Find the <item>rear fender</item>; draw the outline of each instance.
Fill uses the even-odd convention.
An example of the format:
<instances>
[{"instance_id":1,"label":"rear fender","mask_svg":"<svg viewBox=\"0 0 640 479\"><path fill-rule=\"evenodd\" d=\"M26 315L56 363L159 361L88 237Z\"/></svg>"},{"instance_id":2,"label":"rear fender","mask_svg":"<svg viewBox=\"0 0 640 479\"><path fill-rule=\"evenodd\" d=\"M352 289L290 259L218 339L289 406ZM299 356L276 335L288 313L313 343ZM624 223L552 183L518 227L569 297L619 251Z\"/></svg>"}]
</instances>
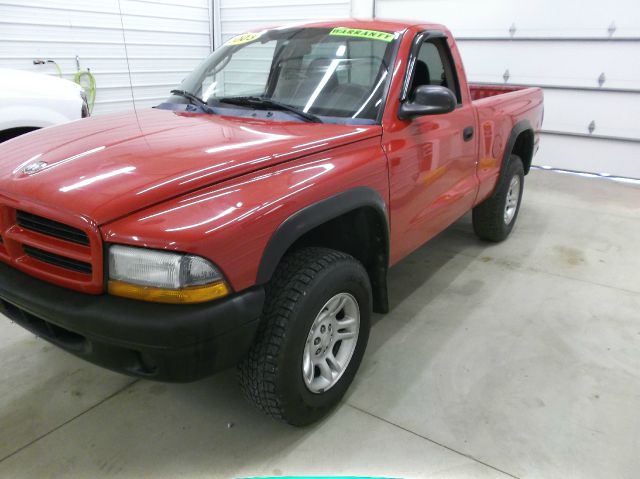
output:
<instances>
[{"instance_id":1,"label":"rear fender","mask_svg":"<svg viewBox=\"0 0 640 479\"><path fill-rule=\"evenodd\" d=\"M500 174L497 182L496 183L496 188L505 180L507 168L510 158L517 140L521 133L528 131L534 132L532 126L529 120L523 119L516 123L513 127L505 147L501 164Z\"/></svg>"}]
</instances>

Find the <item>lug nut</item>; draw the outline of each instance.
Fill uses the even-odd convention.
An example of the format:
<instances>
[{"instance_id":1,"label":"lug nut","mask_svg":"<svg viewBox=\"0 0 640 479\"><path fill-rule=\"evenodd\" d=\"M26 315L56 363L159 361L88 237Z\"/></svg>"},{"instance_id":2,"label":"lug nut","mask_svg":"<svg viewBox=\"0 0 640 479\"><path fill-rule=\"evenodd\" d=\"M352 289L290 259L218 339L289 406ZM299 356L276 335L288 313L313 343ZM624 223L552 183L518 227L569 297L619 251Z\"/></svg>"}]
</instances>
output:
<instances>
[{"instance_id":1,"label":"lug nut","mask_svg":"<svg viewBox=\"0 0 640 479\"><path fill-rule=\"evenodd\" d=\"M320 329L321 334L322 333L325 333L326 329L326 328L323 324Z\"/></svg>"},{"instance_id":2,"label":"lug nut","mask_svg":"<svg viewBox=\"0 0 640 479\"><path fill-rule=\"evenodd\" d=\"M316 355L320 355L322 351L319 347L316 351Z\"/></svg>"},{"instance_id":3,"label":"lug nut","mask_svg":"<svg viewBox=\"0 0 640 479\"><path fill-rule=\"evenodd\" d=\"M318 345L320 342L320 338L316 337L314 340L314 345Z\"/></svg>"}]
</instances>

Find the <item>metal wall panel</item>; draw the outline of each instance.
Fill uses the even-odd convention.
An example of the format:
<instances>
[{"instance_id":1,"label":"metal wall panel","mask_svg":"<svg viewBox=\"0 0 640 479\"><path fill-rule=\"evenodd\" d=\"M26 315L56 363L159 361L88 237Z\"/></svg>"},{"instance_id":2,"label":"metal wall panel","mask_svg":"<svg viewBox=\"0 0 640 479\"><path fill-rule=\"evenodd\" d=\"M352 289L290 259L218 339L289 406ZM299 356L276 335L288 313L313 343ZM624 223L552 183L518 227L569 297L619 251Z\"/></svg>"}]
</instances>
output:
<instances>
[{"instance_id":1,"label":"metal wall panel","mask_svg":"<svg viewBox=\"0 0 640 479\"><path fill-rule=\"evenodd\" d=\"M592 121L594 128L591 134L634 139L640 139L640 121L629 121L633 118L640 118L640 95L626 92L606 92L587 90L574 90L544 89L545 101L545 110L544 129L548 130L572 133L589 134L589 126Z\"/></svg>"},{"instance_id":2,"label":"metal wall panel","mask_svg":"<svg viewBox=\"0 0 640 479\"><path fill-rule=\"evenodd\" d=\"M640 37L640 3L636 0L612 0L608 1L586 0L537 0L533 1L501 0L390 0L376 0L377 17L420 19L431 22L445 23L456 35L485 37L498 36L510 37L510 26L515 26L515 37L531 36L543 38L553 37L576 38L593 37L608 38L611 24L615 25L614 37L634 36Z\"/></svg>"},{"instance_id":3,"label":"metal wall panel","mask_svg":"<svg viewBox=\"0 0 640 479\"><path fill-rule=\"evenodd\" d=\"M475 81L504 83L504 71L509 71L509 83L552 85L572 87L599 87L599 76L605 73L605 80L601 87L624 89L637 89L640 93L640 42L584 41L498 41L470 41L460 40L460 50L469 76Z\"/></svg>"},{"instance_id":4,"label":"metal wall panel","mask_svg":"<svg viewBox=\"0 0 640 479\"><path fill-rule=\"evenodd\" d=\"M542 134L540 149L536 157L535 164L541 166L550 166L554 168L586 172L595 172L602 174L633 178L640 178L640 171L638 167L638 143L623 141L614 141L597 138L585 138L551 134Z\"/></svg>"},{"instance_id":5,"label":"metal wall panel","mask_svg":"<svg viewBox=\"0 0 640 479\"><path fill-rule=\"evenodd\" d=\"M214 21L215 45L218 46L237 34L253 29L271 25L278 25L314 21L325 18L348 18L351 13L351 0L271 0L267 2L256 0L213 0L214 10Z\"/></svg>"},{"instance_id":6,"label":"metal wall panel","mask_svg":"<svg viewBox=\"0 0 640 479\"><path fill-rule=\"evenodd\" d=\"M56 73L54 66L33 66L33 59L53 59L61 66L65 78L72 79L76 71L76 55L82 69L90 68L97 80L97 94L94 114L133 108L134 99L136 107L148 107L156 104L168 96L168 92L196 65L210 53L212 46L210 1L206 0L102 0L98 2L87 2L83 0L16 0L0 2L0 67Z\"/></svg>"},{"instance_id":7,"label":"metal wall panel","mask_svg":"<svg viewBox=\"0 0 640 479\"><path fill-rule=\"evenodd\" d=\"M545 87L545 114L543 146L534 161L539 165L640 178L640 128L637 121L640 113L640 3L636 0L613 0L606 2L591 0L537 0L533 2L516 2L509 0L376 0L376 15L381 18L408 18L446 24L457 38L469 80L475 82L521 84Z\"/></svg>"}]
</instances>

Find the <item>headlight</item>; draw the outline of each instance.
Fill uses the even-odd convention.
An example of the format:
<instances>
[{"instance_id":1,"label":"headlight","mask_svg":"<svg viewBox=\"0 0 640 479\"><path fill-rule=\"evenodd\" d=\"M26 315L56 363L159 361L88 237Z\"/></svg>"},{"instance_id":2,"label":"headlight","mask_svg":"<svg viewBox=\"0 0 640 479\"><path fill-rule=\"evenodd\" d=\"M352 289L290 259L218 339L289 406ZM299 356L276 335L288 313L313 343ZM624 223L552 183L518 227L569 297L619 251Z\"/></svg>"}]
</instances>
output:
<instances>
[{"instance_id":1,"label":"headlight","mask_svg":"<svg viewBox=\"0 0 640 479\"><path fill-rule=\"evenodd\" d=\"M109 277L108 290L110 294L147 301L167 303L196 303L208 301L225 296L230 292L220 271L209 261L197 256L117 245L109 247Z\"/></svg>"}]
</instances>

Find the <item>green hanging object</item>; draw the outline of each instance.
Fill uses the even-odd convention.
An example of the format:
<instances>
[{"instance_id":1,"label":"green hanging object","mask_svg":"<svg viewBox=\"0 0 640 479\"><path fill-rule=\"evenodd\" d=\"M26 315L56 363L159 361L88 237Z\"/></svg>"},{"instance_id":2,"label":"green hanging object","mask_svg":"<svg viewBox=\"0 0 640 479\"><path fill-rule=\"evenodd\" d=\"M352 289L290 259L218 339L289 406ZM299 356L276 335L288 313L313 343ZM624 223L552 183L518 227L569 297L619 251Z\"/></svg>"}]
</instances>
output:
<instances>
[{"instance_id":1,"label":"green hanging object","mask_svg":"<svg viewBox=\"0 0 640 479\"><path fill-rule=\"evenodd\" d=\"M94 106L96 94L96 82L95 78L88 68L84 70L79 70L74 76L74 81L81 86L84 90L87 98L87 102L90 112L92 112Z\"/></svg>"}]
</instances>

